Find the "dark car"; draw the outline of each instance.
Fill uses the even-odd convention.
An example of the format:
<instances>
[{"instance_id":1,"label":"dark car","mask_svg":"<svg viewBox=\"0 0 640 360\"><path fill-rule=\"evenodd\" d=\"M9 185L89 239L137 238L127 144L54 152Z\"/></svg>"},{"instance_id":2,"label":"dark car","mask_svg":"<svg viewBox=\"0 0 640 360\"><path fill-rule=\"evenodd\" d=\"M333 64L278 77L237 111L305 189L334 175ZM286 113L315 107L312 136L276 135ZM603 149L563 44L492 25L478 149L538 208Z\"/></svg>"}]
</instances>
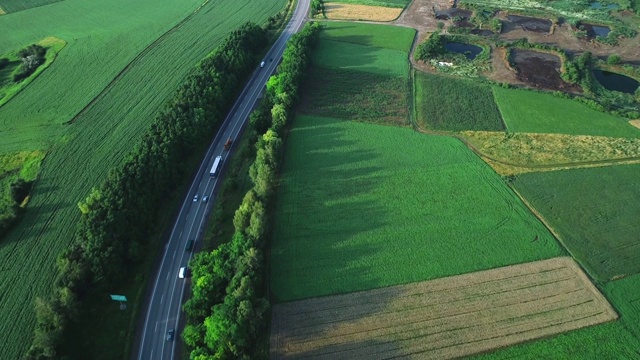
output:
<instances>
[{"instance_id":1,"label":"dark car","mask_svg":"<svg viewBox=\"0 0 640 360\"><path fill-rule=\"evenodd\" d=\"M174 337L174 330L172 329L168 331L166 338L167 341L173 341Z\"/></svg>"},{"instance_id":2,"label":"dark car","mask_svg":"<svg viewBox=\"0 0 640 360\"><path fill-rule=\"evenodd\" d=\"M190 241L189 239L186 245L185 250L187 252L188 252L192 251L194 243L194 241L192 238Z\"/></svg>"}]
</instances>

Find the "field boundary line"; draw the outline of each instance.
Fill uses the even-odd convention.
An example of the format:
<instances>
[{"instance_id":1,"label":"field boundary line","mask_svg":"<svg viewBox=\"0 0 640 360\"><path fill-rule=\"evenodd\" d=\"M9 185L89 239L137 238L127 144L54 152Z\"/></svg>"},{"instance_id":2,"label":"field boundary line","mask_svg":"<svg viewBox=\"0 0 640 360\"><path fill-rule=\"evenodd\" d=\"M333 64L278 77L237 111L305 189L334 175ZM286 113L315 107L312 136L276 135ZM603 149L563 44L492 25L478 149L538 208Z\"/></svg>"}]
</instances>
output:
<instances>
[{"instance_id":1,"label":"field boundary line","mask_svg":"<svg viewBox=\"0 0 640 360\"><path fill-rule=\"evenodd\" d=\"M74 123L88 112L91 107L105 96L108 91L112 89L121 78L136 64L145 56L161 43L170 35L179 29L203 9L203 7L211 0L206 0L193 11L175 25L169 29L148 45L129 62L125 66L97 95L74 116L68 121L63 124L69 124Z\"/></svg>"}]
</instances>

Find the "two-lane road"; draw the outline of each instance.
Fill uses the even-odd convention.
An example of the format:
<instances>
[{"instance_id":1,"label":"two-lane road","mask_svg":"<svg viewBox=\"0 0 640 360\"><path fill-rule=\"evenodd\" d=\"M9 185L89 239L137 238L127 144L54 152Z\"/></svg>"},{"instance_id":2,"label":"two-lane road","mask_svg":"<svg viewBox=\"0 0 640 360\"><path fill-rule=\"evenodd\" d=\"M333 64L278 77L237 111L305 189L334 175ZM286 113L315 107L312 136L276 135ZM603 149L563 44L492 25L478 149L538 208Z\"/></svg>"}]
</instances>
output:
<instances>
[{"instance_id":1,"label":"two-lane road","mask_svg":"<svg viewBox=\"0 0 640 360\"><path fill-rule=\"evenodd\" d=\"M225 151L224 144L228 138L237 139L242 133L250 113L262 91L269 77L274 71L279 62L289 37L301 28L309 11L309 0L298 0L293 16L283 32L265 57L265 66L256 70L224 122L209 149L193 181L188 194L184 200L168 241L165 247L161 263L152 282L152 292L144 309L144 325L137 337L138 348L132 358L141 360L174 359L176 346L180 334L179 323L186 284L184 279L178 277L179 269L188 265L193 253L185 250L188 240L200 240L204 223L224 174L224 164L217 177L211 177L209 173L216 156L221 155L225 161L233 150ZM166 340L169 329L174 331L174 341ZM206 194L210 199L206 202L201 201ZM198 195L197 201L193 201L196 194Z\"/></svg>"}]
</instances>

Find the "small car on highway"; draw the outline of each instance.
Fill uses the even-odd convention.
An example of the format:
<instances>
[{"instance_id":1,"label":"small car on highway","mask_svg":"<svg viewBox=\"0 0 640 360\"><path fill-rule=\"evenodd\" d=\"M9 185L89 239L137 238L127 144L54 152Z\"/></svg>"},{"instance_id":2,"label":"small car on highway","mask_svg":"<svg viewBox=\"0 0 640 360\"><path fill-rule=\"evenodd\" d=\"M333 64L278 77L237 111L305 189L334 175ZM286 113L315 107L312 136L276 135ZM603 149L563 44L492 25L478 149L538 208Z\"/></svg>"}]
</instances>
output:
<instances>
[{"instance_id":1,"label":"small car on highway","mask_svg":"<svg viewBox=\"0 0 640 360\"><path fill-rule=\"evenodd\" d=\"M197 202L198 200L198 195L196 194L193 199L193 202Z\"/></svg>"},{"instance_id":2,"label":"small car on highway","mask_svg":"<svg viewBox=\"0 0 640 360\"><path fill-rule=\"evenodd\" d=\"M174 330L172 329L168 331L166 338L167 341L173 341L174 337Z\"/></svg>"},{"instance_id":3,"label":"small car on highway","mask_svg":"<svg viewBox=\"0 0 640 360\"><path fill-rule=\"evenodd\" d=\"M260 68L264 68L265 64L265 61L262 61L260 65Z\"/></svg>"},{"instance_id":4,"label":"small car on highway","mask_svg":"<svg viewBox=\"0 0 640 360\"><path fill-rule=\"evenodd\" d=\"M203 196L202 201L202 202L206 203L207 202L209 197L207 195Z\"/></svg>"}]
</instances>

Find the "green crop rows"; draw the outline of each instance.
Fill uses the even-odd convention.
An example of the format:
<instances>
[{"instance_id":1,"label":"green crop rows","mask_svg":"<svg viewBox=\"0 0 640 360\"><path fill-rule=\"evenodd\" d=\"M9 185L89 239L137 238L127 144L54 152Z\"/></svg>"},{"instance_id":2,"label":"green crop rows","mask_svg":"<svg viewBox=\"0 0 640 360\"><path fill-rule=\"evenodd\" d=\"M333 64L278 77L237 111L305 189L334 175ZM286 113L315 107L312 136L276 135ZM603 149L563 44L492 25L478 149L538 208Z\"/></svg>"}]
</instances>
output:
<instances>
[{"instance_id":1,"label":"green crop rows","mask_svg":"<svg viewBox=\"0 0 640 360\"><path fill-rule=\"evenodd\" d=\"M476 130L499 131L504 130L502 119L494 100L490 86L481 83L452 77L446 77L418 72L415 77L417 121L423 128L435 130L451 130L455 131L470 130Z\"/></svg>"},{"instance_id":2,"label":"green crop rows","mask_svg":"<svg viewBox=\"0 0 640 360\"><path fill-rule=\"evenodd\" d=\"M362 290L435 278L557 256L563 253L556 241L492 170L456 139L425 135L406 129L312 117L300 117L295 120L288 138L276 213L271 262L272 291L277 301L283 301Z\"/></svg>"},{"instance_id":3,"label":"green crop rows","mask_svg":"<svg viewBox=\"0 0 640 360\"><path fill-rule=\"evenodd\" d=\"M331 40L388 49L397 50L407 53L410 51L416 31L408 28L385 25L380 25L345 22L324 22L322 30L320 34L320 39Z\"/></svg>"},{"instance_id":4,"label":"green crop rows","mask_svg":"<svg viewBox=\"0 0 640 360\"><path fill-rule=\"evenodd\" d=\"M496 102L501 112L507 128L511 132L538 133L556 133L574 135L588 135L618 137L640 137L640 131L629 124L623 119L591 109L585 105L572 100L559 98L552 95L522 90L506 89L493 87Z\"/></svg>"},{"instance_id":5,"label":"green crop rows","mask_svg":"<svg viewBox=\"0 0 640 360\"><path fill-rule=\"evenodd\" d=\"M605 281L618 277L640 272L640 223L636 220L640 211L640 176L640 165L624 165L622 166L524 174L517 177L515 186L548 221L558 232L575 257L582 263L594 278Z\"/></svg>"},{"instance_id":6,"label":"green crop rows","mask_svg":"<svg viewBox=\"0 0 640 360\"><path fill-rule=\"evenodd\" d=\"M0 0L0 9L4 10L7 13L14 13L20 11L25 10L36 7L50 4L58 2L63 0Z\"/></svg>"},{"instance_id":7,"label":"green crop rows","mask_svg":"<svg viewBox=\"0 0 640 360\"><path fill-rule=\"evenodd\" d=\"M109 169L118 163L129 152L134 141L150 123L163 102L200 59L210 51L231 31L249 19L259 23L283 8L285 0L271 2L233 1L209 1L196 13L201 1L171 2L117 1L104 3L85 1L66 1L0 17L0 27L17 29L0 37L0 53L10 52L45 36L55 36L67 41L67 46L59 54L55 62L32 83L0 109L0 116L5 122L0 131L0 154L41 148L49 150L26 213L14 231L0 245L0 259L3 275L0 279L3 295L0 299L0 329L5 335L1 358L17 358L25 351L33 336L34 316L33 305L34 297L48 295L54 276L55 257L71 240L79 214L76 203L87 196L91 187L100 183ZM70 120L106 87L106 91L79 117L70 125L61 125ZM180 23L189 13L194 15ZM38 17L48 21L36 21Z\"/></svg>"}]
</instances>

